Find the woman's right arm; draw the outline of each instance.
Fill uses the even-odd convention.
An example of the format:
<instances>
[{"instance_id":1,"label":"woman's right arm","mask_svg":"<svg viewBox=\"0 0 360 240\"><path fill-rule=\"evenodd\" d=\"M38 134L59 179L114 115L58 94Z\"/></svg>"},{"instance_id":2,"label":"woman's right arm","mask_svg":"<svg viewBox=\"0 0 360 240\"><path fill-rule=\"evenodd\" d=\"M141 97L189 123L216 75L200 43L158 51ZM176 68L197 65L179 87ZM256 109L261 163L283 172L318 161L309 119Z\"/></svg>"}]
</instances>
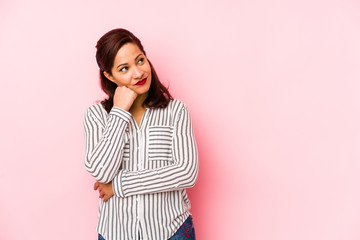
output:
<instances>
[{"instance_id":1,"label":"woman's right arm","mask_svg":"<svg viewBox=\"0 0 360 240\"><path fill-rule=\"evenodd\" d=\"M97 117L95 113L95 104L87 109L84 120L85 144L85 166L87 171L98 181L104 183L110 182L118 172L121 164L123 149L127 139L126 129L129 123L131 117L130 113L118 107L113 107L110 112L106 122Z\"/></svg>"}]
</instances>

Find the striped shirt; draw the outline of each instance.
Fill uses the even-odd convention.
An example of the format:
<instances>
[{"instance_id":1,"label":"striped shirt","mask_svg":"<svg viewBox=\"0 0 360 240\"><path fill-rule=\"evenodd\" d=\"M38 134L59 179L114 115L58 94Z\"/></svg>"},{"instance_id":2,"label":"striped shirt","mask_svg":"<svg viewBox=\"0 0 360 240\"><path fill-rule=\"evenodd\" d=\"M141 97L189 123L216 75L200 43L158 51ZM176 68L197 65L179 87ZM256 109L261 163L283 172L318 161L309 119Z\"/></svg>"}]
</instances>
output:
<instances>
[{"instance_id":1,"label":"striped shirt","mask_svg":"<svg viewBox=\"0 0 360 240\"><path fill-rule=\"evenodd\" d=\"M129 112L114 106L108 114L100 103L95 103L86 110L84 121L85 141L85 166L88 172L98 181L104 183L112 182L115 195L106 202L100 201L98 222L96 230L107 240L128 240L132 239L163 240L169 239L177 230L190 214L190 203L185 189L194 186L198 175L198 153L189 112L184 103L176 99L171 101L166 108L146 109L139 126Z\"/></svg>"}]
</instances>

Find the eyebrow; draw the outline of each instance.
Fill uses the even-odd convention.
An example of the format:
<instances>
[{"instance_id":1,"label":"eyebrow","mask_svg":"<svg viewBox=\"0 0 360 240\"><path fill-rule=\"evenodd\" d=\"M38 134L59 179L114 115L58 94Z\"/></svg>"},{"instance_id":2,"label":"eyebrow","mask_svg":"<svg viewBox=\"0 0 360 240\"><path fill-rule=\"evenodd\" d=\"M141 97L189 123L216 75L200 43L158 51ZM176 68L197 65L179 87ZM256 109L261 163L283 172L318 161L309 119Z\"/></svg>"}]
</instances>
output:
<instances>
[{"instance_id":1,"label":"eyebrow","mask_svg":"<svg viewBox=\"0 0 360 240\"><path fill-rule=\"evenodd\" d=\"M119 64L116 69L117 69L121 66L123 65L127 65L129 63L121 63L123 64ZM140 56L143 54L141 53L139 54L138 54L136 58L135 59L135 60Z\"/></svg>"}]
</instances>

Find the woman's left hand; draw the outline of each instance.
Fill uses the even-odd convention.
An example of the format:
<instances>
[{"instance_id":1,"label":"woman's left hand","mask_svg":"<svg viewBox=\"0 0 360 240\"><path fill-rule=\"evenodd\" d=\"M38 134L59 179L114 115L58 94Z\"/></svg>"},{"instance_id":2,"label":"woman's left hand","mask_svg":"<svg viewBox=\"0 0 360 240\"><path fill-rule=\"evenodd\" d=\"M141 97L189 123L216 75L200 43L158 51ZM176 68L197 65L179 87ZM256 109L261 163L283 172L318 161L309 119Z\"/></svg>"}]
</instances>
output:
<instances>
[{"instance_id":1,"label":"woman's left hand","mask_svg":"<svg viewBox=\"0 0 360 240\"><path fill-rule=\"evenodd\" d=\"M105 202L114 195L112 184L112 181L106 184L102 183L101 183L97 181L94 185L94 190L98 190L99 192L99 198L103 198L104 203Z\"/></svg>"}]
</instances>

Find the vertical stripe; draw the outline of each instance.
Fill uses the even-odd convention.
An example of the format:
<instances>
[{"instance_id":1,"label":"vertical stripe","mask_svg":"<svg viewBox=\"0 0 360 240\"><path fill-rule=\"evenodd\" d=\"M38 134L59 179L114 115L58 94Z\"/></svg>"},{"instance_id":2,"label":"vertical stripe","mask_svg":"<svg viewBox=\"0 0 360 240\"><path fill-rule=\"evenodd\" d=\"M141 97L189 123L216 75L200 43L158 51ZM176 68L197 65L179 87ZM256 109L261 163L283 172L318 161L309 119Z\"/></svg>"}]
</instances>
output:
<instances>
[{"instance_id":1,"label":"vertical stripe","mask_svg":"<svg viewBox=\"0 0 360 240\"><path fill-rule=\"evenodd\" d=\"M198 175L198 154L190 116L185 104L179 100L172 100L166 108L151 109L147 108L139 126L129 112L128 112L114 106L108 114L99 102L91 106L86 111L84 121L85 149L85 166L87 170L97 181L104 182L112 181L115 195L106 202L100 201L99 208L97 230L107 240L135 239L139 231L142 239L165 240L170 238L177 230L189 215L190 203L186 193L186 188L194 186ZM141 201L136 201L138 196Z\"/></svg>"}]
</instances>

